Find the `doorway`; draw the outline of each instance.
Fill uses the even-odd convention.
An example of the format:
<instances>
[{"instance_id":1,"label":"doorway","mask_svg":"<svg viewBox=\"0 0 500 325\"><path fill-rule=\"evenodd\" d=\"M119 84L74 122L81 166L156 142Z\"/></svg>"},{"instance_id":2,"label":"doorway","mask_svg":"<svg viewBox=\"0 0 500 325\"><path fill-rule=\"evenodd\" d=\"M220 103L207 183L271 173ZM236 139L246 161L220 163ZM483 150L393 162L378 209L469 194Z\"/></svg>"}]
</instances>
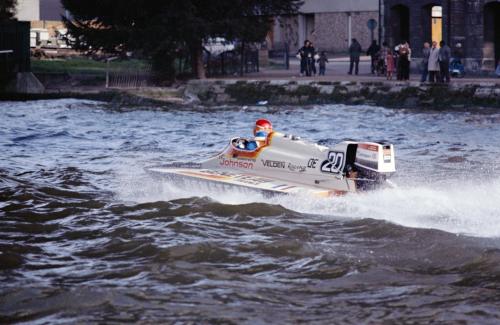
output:
<instances>
[{"instance_id":1,"label":"doorway","mask_svg":"<svg viewBox=\"0 0 500 325\"><path fill-rule=\"evenodd\" d=\"M443 40L442 35L443 37L442 18L442 7L440 6L433 6L431 9L431 40L434 41L438 42L438 43Z\"/></svg>"},{"instance_id":2,"label":"doorway","mask_svg":"<svg viewBox=\"0 0 500 325\"><path fill-rule=\"evenodd\" d=\"M484 33L483 56L483 68L489 70L494 70L500 59L500 3L496 2L485 4L484 9Z\"/></svg>"},{"instance_id":3,"label":"doorway","mask_svg":"<svg viewBox=\"0 0 500 325\"><path fill-rule=\"evenodd\" d=\"M410 37L410 11L408 7L403 5L396 5L391 8L391 13L390 17L391 21L391 25L392 45L400 44L404 40L409 41Z\"/></svg>"}]
</instances>

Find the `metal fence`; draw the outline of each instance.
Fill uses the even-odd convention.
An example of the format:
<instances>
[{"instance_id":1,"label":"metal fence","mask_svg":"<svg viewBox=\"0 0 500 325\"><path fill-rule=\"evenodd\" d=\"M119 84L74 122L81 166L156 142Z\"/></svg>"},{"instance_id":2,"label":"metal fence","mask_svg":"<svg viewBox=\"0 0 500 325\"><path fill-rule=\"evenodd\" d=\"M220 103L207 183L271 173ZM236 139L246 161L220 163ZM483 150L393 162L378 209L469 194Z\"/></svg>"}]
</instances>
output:
<instances>
[{"instance_id":1,"label":"metal fence","mask_svg":"<svg viewBox=\"0 0 500 325\"><path fill-rule=\"evenodd\" d=\"M246 73L259 72L259 54L258 50L247 50L242 57L239 51L227 51L217 55L212 55L206 51L204 61L206 68L206 76L212 77L238 75ZM117 62L120 62L118 57L113 57L106 60L106 88L138 88L150 86L155 86L155 81L154 74L152 70L152 65L144 63L140 65L127 67ZM190 58L179 58L176 62L177 73L180 75L187 71L191 71L189 66Z\"/></svg>"},{"instance_id":2,"label":"metal fence","mask_svg":"<svg viewBox=\"0 0 500 325\"><path fill-rule=\"evenodd\" d=\"M237 75L245 73L259 72L259 55L258 50L249 50L244 52L243 57L239 51L230 51L224 52L218 55L212 55L208 54L205 60L207 69L207 76L211 77L233 75Z\"/></svg>"},{"instance_id":3,"label":"metal fence","mask_svg":"<svg viewBox=\"0 0 500 325\"><path fill-rule=\"evenodd\" d=\"M153 85L152 70L151 64L144 64L140 66L134 67L124 67L120 65L114 64L115 60L119 58L114 57L106 60L106 88L138 88L145 87Z\"/></svg>"}]
</instances>

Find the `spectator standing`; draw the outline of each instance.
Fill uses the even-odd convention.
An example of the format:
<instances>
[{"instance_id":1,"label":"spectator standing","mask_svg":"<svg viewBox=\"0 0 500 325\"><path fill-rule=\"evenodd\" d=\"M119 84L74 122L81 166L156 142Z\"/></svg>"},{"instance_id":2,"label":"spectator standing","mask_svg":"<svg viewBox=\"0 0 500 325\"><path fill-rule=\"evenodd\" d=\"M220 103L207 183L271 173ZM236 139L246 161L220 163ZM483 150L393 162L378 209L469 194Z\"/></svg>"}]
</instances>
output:
<instances>
[{"instance_id":1,"label":"spectator standing","mask_svg":"<svg viewBox=\"0 0 500 325\"><path fill-rule=\"evenodd\" d=\"M421 80L419 81L423 82L425 82L427 81L428 73L429 57L430 53L430 44L427 42L425 42L424 45L422 52L421 73L422 71Z\"/></svg>"},{"instance_id":2,"label":"spectator standing","mask_svg":"<svg viewBox=\"0 0 500 325\"><path fill-rule=\"evenodd\" d=\"M353 37L351 45L349 48L350 62L350 66L348 74L352 75L353 69L354 67L355 73L357 76L359 71L359 66L360 56L362 52L362 48L359 42L354 38Z\"/></svg>"},{"instance_id":3,"label":"spectator standing","mask_svg":"<svg viewBox=\"0 0 500 325\"><path fill-rule=\"evenodd\" d=\"M440 81L443 82L449 83L450 81L450 77L449 68L451 56L451 50L449 46L443 41L440 42L439 57L440 77Z\"/></svg>"},{"instance_id":4,"label":"spectator standing","mask_svg":"<svg viewBox=\"0 0 500 325\"><path fill-rule=\"evenodd\" d=\"M440 69L439 62L439 50L437 47L437 42L433 41L430 51L428 63L429 81L430 82L434 83L435 82L439 79L439 73Z\"/></svg>"},{"instance_id":5,"label":"spectator standing","mask_svg":"<svg viewBox=\"0 0 500 325\"><path fill-rule=\"evenodd\" d=\"M323 50L320 55L318 60L319 68L319 74L320 76L324 76L325 75L326 67L326 63L328 63L329 62L325 52Z\"/></svg>"},{"instance_id":6,"label":"spectator standing","mask_svg":"<svg viewBox=\"0 0 500 325\"><path fill-rule=\"evenodd\" d=\"M308 63L312 64L311 69L312 67L312 72L315 76L317 72L316 67L317 54L312 42L309 42L309 52L312 56L310 62Z\"/></svg>"},{"instance_id":7,"label":"spectator standing","mask_svg":"<svg viewBox=\"0 0 500 325\"><path fill-rule=\"evenodd\" d=\"M387 56L390 50L390 49L387 42L383 42L381 49L379 53L379 60L377 64L377 72L380 74L385 75L387 71L387 64L386 66L387 60Z\"/></svg>"},{"instance_id":8,"label":"spectator standing","mask_svg":"<svg viewBox=\"0 0 500 325\"><path fill-rule=\"evenodd\" d=\"M404 41L399 45L398 50L399 55L398 58L398 80L402 80L404 81L409 80L410 68L411 53L411 49L409 46L408 42Z\"/></svg>"},{"instance_id":9,"label":"spectator standing","mask_svg":"<svg viewBox=\"0 0 500 325\"><path fill-rule=\"evenodd\" d=\"M309 40L305 40L304 42L304 46L298 50L297 55L297 56L300 60L300 75L302 76L306 73L307 57L309 50Z\"/></svg>"},{"instance_id":10,"label":"spectator standing","mask_svg":"<svg viewBox=\"0 0 500 325\"><path fill-rule=\"evenodd\" d=\"M392 80L393 74L395 70L395 59L391 49L387 49L385 59L386 63L386 70L387 80Z\"/></svg>"},{"instance_id":11,"label":"spectator standing","mask_svg":"<svg viewBox=\"0 0 500 325\"><path fill-rule=\"evenodd\" d=\"M372 43L368 49L366 53L367 55L371 57L371 73L374 74L375 74L376 65L380 50L380 46L378 45L376 40L373 40Z\"/></svg>"},{"instance_id":12,"label":"spectator standing","mask_svg":"<svg viewBox=\"0 0 500 325\"><path fill-rule=\"evenodd\" d=\"M452 54L455 60L461 64L462 64L462 60L464 56L462 44L459 42L457 43L456 44L454 50Z\"/></svg>"},{"instance_id":13,"label":"spectator standing","mask_svg":"<svg viewBox=\"0 0 500 325\"><path fill-rule=\"evenodd\" d=\"M387 54L390 49L390 48L387 42L383 42L381 49L381 55L383 56L384 60Z\"/></svg>"}]
</instances>

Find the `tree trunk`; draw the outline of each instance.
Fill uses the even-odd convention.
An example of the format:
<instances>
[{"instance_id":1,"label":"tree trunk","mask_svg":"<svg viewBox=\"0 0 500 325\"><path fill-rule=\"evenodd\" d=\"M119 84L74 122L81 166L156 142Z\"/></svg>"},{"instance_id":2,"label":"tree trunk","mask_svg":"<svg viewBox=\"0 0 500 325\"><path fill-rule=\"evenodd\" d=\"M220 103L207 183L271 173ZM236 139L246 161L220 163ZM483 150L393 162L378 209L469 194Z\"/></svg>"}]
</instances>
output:
<instances>
[{"instance_id":1,"label":"tree trunk","mask_svg":"<svg viewBox=\"0 0 500 325\"><path fill-rule=\"evenodd\" d=\"M286 70L289 70L290 68L290 63L289 50L289 46L288 42L285 42L285 66Z\"/></svg>"},{"instance_id":2,"label":"tree trunk","mask_svg":"<svg viewBox=\"0 0 500 325\"><path fill-rule=\"evenodd\" d=\"M201 42L200 43L192 47L191 51L192 55L192 59L193 71L198 79L206 79L206 73L205 68L203 62L203 48Z\"/></svg>"},{"instance_id":3,"label":"tree trunk","mask_svg":"<svg viewBox=\"0 0 500 325\"><path fill-rule=\"evenodd\" d=\"M246 42L242 41L241 46L241 54L240 71L240 76L243 76L244 72L245 62L245 43Z\"/></svg>"}]
</instances>

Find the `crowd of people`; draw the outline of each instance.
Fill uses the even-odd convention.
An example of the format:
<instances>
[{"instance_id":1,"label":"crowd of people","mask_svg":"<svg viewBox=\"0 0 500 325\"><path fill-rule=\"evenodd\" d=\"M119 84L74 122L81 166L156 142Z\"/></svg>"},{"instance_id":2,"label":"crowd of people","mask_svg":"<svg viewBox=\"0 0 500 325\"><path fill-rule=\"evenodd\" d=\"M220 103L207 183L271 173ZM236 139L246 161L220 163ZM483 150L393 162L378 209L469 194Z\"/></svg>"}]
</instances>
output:
<instances>
[{"instance_id":1,"label":"crowd of people","mask_svg":"<svg viewBox=\"0 0 500 325\"><path fill-rule=\"evenodd\" d=\"M371 57L371 73L381 76L385 76L387 80L391 80L395 77L398 80L405 81L410 79L410 66L412 59L412 50L408 42L403 41L392 49L385 41L381 47L375 39L367 50L365 54ZM430 44L425 42L422 51L422 58L418 67L421 72L420 82L424 82L428 81L432 83L439 82L446 83L450 82L450 64L452 71L457 71L462 74L464 70L459 53L452 60L452 52L449 46L442 40L439 45L435 41ZM300 60L300 72L301 76L309 76L316 75L316 62L319 66L319 75L324 77L326 70L326 65L329 61L325 52L317 53L311 41L306 40L303 47L297 52L297 56ZM350 61L348 75L359 75L359 64L361 55L364 53L361 45L354 37L348 50ZM461 48L461 44L456 44L456 50L458 53Z\"/></svg>"}]
</instances>

